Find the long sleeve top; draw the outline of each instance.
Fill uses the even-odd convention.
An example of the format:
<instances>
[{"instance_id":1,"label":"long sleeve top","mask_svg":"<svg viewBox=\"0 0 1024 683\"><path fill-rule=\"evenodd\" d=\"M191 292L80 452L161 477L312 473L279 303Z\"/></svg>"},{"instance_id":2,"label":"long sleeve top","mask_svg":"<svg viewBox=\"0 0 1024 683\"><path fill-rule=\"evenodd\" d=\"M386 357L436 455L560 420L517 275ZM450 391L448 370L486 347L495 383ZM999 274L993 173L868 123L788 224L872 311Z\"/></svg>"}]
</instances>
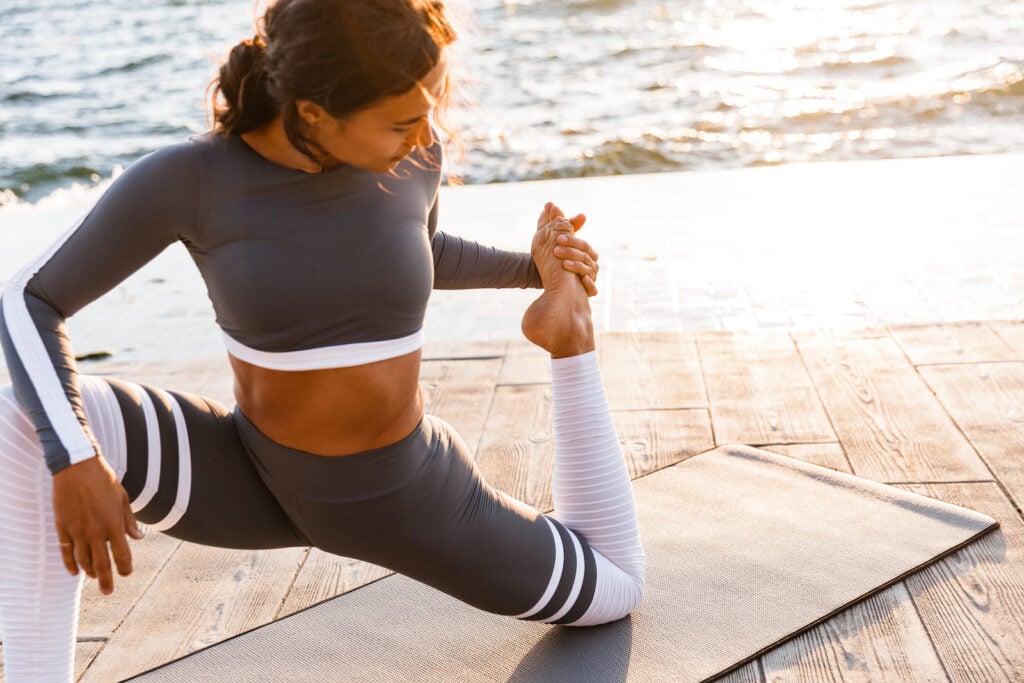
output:
<instances>
[{"instance_id":1,"label":"long sleeve top","mask_svg":"<svg viewBox=\"0 0 1024 683\"><path fill-rule=\"evenodd\" d=\"M230 353L270 367L307 369L353 348L366 351L359 358L382 359L417 347L431 288L540 287L540 277L528 253L498 250L437 230L440 175L438 149L415 153L387 175L345 166L316 175L282 167L260 156L239 137L209 133L149 154L129 167L75 226L9 282L0 301L0 337L17 397L32 417L52 473L99 453L84 412L73 355L63 321L122 281L176 240L183 243L199 269Z\"/></svg>"}]
</instances>

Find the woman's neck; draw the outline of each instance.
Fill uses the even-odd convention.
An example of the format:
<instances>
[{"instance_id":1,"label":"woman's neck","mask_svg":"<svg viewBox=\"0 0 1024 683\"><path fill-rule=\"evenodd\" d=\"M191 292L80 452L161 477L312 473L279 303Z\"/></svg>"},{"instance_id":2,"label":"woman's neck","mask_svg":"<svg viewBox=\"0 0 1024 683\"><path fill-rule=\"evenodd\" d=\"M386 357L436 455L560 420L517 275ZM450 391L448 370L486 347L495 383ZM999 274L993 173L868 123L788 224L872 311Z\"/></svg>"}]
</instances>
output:
<instances>
[{"instance_id":1,"label":"woman's neck","mask_svg":"<svg viewBox=\"0 0 1024 683\"><path fill-rule=\"evenodd\" d=\"M256 152L268 160L281 166L313 174L321 172L325 169L301 152L292 145L285 132L282 117L279 115L262 127L241 135L242 139Z\"/></svg>"}]
</instances>

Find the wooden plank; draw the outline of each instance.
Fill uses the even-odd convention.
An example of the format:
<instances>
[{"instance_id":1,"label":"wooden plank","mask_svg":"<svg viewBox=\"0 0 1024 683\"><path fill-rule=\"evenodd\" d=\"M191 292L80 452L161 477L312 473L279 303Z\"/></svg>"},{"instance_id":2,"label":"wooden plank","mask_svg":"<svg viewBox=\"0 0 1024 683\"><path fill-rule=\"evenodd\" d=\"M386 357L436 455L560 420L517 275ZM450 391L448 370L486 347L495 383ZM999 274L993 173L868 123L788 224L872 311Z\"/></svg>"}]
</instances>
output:
<instances>
[{"instance_id":1,"label":"wooden plank","mask_svg":"<svg viewBox=\"0 0 1024 683\"><path fill-rule=\"evenodd\" d=\"M550 387L542 385L498 386L494 407L488 420L476 462L485 479L501 490L544 511L552 510L551 479L554 460ZM705 410L675 410L671 411L626 411L612 413L631 477L642 476L714 447L709 418Z\"/></svg>"},{"instance_id":2,"label":"wooden plank","mask_svg":"<svg viewBox=\"0 0 1024 683\"><path fill-rule=\"evenodd\" d=\"M853 680L930 681L947 681L946 675L904 584L899 583L855 605L809 631L765 654L761 659L766 681L805 681L812 683Z\"/></svg>"},{"instance_id":3,"label":"wooden plank","mask_svg":"<svg viewBox=\"0 0 1024 683\"><path fill-rule=\"evenodd\" d=\"M689 410L657 411L625 411L612 413L615 425L631 477L636 478L674 464L715 446L708 412L701 409Z\"/></svg>"},{"instance_id":4,"label":"wooden plank","mask_svg":"<svg viewBox=\"0 0 1024 683\"><path fill-rule=\"evenodd\" d=\"M969 481L991 479L991 475L926 385L891 338L803 342L799 346L822 401L856 474L881 482Z\"/></svg>"},{"instance_id":5,"label":"wooden plank","mask_svg":"<svg viewBox=\"0 0 1024 683\"><path fill-rule=\"evenodd\" d=\"M892 335L914 365L1009 361L1016 360L1018 356L1010 346L985 323L961 323L936 325L904 325L891 327Z\"/></svg>"},{"instance_id":6,"label":"wooden plank","mask_svg":"<svg viewBox=\"0 0 1024 683\"><path fill-rule=\"evenodd\" d=\"M483 340L481 341L437 342L427 342L423 348L422 357L423 361L438 360L482 359L504 357L508 342L504 340Z\"/></svg>"},{"instance_id":7,"label":"wooden plank","mask_svg":"<svg viewBox=\"0 0 1024 683\"><path fill-rule=\"evenodd\" d=\"M427 412L446 420L461 436L472 452L477 452L487 416L491 408L496 382L502 363L502 358L484 360L448 360L428 361L423 363L420 383L423 388Z\"/></svg>"},{"instance_id":8,"label":"wooden plank","mask_svg":"<svg viewBox=\"0 0 1024 683\"><path fill-rule=\"evenodd\" d=\"M810 444L777 444L765 446L765 450L802 460L809 463L835 470L852 474L852 468L840 444L836 443L812 443Z\"/></svg>"},{"instance_id":9,"label":"wooden plank","mask_svg":"<svg viewBox=\"0 0 1024 683\"><path fill-rule=\"evenodd\" d=\"M1024 522L994 482L968 484L931 484L900 487L987 514L1000 522L1001 528L936 564L908 577L906 584L930 633L936 650L952 680L959 681L1024 681Z\"/></svg>"},{"instance_id":10,"label":"wooden plank","mask_svg":"<svg viewBox=\"0 0 1024 683\"><path fill-rule=\"evenodd\" d=\"M1015 350L1018 360L1024 360L1024 321L998 321L989 323L989 325L1009 346Z\"/></svg>"},{"instance_id":11,"label":"wooden plank","mask_svg":"<svg viewBox=\"0 0 1024 683\"><path fill-rule=\"evenodd\" d=\"M311 547L299 573L285 598L284 604L275 618L282 617L320 602L345 593L394 573L378 565L330 554Z\"/></svg>"},{"instance_id":12,"label":"wooden plank","mask_svg":"<svg viewBox=\"0 0 1024 683\"><path fill-rule=\"evenodd\" d=\"M129 541L132 552L133 572L129 577L121 577L115 573L115 591L107 597L99 593L97 581L85 577L82 589L78 633L80 637L109 638L131 610L145 594L147 590L182 542L164 534L149 530L141 541Z\"/></svg>"},{"instance_id":13,"label":"wooden plank","mask_svg":"<svg viewBox=\"0 0 1024 683\"><path fill-rule=\"evenodd\" d=\"M1024 435L1024 362L950 366L935 366L920 368L920 372L990 469L1009 493L1012 501L1019 507L1024 507Z\"/></svg>"},{"instance_id":14,"label":"wooden plank","mask_svg":"<svg viewBox=\"0 0 1024 683\"><path fill-rule=\"evenodd\" d=\"M544 350L525 340L516 340L509 343L499 378L499 384L550 384L551 380L550 365L550 355Z\"/></svg>"},{"instance_id":15,"label":"wooden plank","mask_svg":"<svg viewBox=\"0 0 1024 683\"><path fill-rule=\"evenodd\" d=\"M186 543L182 545L95 659L81 680L101 682L121 679L270 621L276 616L306 550L297 548L262 551L220 549Z\"/></svg>"},{"instance_id":16,"label":"wooden plank","mask_svg":"<svg viewBox=\"0 0 1024 683\"><path fill-rule=\"evenodd\" d=\"M600 337L598 347L604 384L612 410L636 410L673 409L707 407L707 400L695 342L693 335L677 333L638 333L634 334L607 334Z\"/></svg>"},{"instance_id":17,"label":"wooden plank","mask_svg":"<svg viewBox=\"0 0 1024 683\"><path fill-rule=\"evenodd\" d=\"M765 679L760 664L759 660L755 660L730 673L715 679L715 683L762 683Z\"/></svg>"},{"instance_id":18,"label":"wooden plank","mask_svg":"<svg viewBox=\"0 0 1024 683\"><path fill-rule=\"evenodd\" d=\"M697 342L709 399L711 415L718 443L740 443L758 446L781 443L836 442L836 437L792 339L784 334L706 332L697 334Z\"/></svg>"},{"instance_id":19,"label":"wooden plank","mask_svg":"<svg viewBox=\"0 0 1024 683\"><path fill-rule=\"evenodd\" d=\"M497 387L492 410L487 420L477 455L477 464L486 480L502 491L541 510L551 509L550 473L553 465L553 449L551 405L551 387L546 385L512 385Z\"/></svg>"},{"instance_id":20,"label":"wooden plank","mask_svg":"<svg viewBox=\"0 0 1024 683\"><path fill-rule=\"evenodd\" d=\"M789 332L791 337L798 346L803 343L814 342L833 342L857 339L876 339L887 338L891 336L888 330L880 327L842 328L831 327L825 328L794 329Z\"/></svg>"}]
</instances>

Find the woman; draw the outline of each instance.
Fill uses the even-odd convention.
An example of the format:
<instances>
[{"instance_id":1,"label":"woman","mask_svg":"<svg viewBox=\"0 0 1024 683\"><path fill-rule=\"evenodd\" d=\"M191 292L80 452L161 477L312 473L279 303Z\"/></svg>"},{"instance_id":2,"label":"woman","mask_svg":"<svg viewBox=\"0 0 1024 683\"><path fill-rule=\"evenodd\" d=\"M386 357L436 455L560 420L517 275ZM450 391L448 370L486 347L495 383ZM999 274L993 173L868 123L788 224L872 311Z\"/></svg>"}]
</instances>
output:
<instances>
[{"instance_id":1,"label":"woman","mask_svg":"<svg viewBox=\"0 0 1024 683\"><path fill-rule=\"evenodd\" d=\"M436 228L440 148L429 122L447 94L447 48L455 37L440 6L420 0L278 0L262 17L262 34L235 47L215 86L221 97L213 132L155 153L132 165L68 234L15 277L4 291L0 332L14 387L0 390L0 604L7 681L71 678L80 571L97 580L104 594L113 590L113 567L123 576L132 570L127 537L141 537L135 518L182 539L223 547L266 548L308 545L390 567L487 611L551 623L596 624L624 617L641 598L644 564L629 481L598 375L587 293L592 293L597 257L574 233L584 217L567 220L554 205L545 206L529 254L499 251L447 235ZM431 287L544 287L544 292L523 317L523 332L552 354L556 455L553 487L559 522L499 493L482 481L464 444L445 422L424 414L418 379L423 315ZM205 279L234 371L237 407L233 412L200 397L77 374L62 320L105 292L177 239L185 243Z\"/></svg>"}]
</instances>

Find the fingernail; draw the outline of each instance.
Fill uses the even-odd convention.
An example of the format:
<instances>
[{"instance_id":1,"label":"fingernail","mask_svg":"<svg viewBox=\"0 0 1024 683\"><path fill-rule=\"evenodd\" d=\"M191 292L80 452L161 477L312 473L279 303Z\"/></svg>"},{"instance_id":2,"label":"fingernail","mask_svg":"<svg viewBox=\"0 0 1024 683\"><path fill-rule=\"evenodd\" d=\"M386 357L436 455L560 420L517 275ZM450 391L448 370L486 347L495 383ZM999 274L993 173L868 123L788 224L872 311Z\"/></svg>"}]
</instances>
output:
<instances>
[{"instance_id":1,"label":"fingernail","mask_svg":"<svg viewBox=\"0 0 1024 683\"><path fill-rule=\"evenodd\" d=\"M568 243L569 239L569 236L565 234L560 234L557 238L558 242L563 244Z\"/></svg>"}]
</instances>

